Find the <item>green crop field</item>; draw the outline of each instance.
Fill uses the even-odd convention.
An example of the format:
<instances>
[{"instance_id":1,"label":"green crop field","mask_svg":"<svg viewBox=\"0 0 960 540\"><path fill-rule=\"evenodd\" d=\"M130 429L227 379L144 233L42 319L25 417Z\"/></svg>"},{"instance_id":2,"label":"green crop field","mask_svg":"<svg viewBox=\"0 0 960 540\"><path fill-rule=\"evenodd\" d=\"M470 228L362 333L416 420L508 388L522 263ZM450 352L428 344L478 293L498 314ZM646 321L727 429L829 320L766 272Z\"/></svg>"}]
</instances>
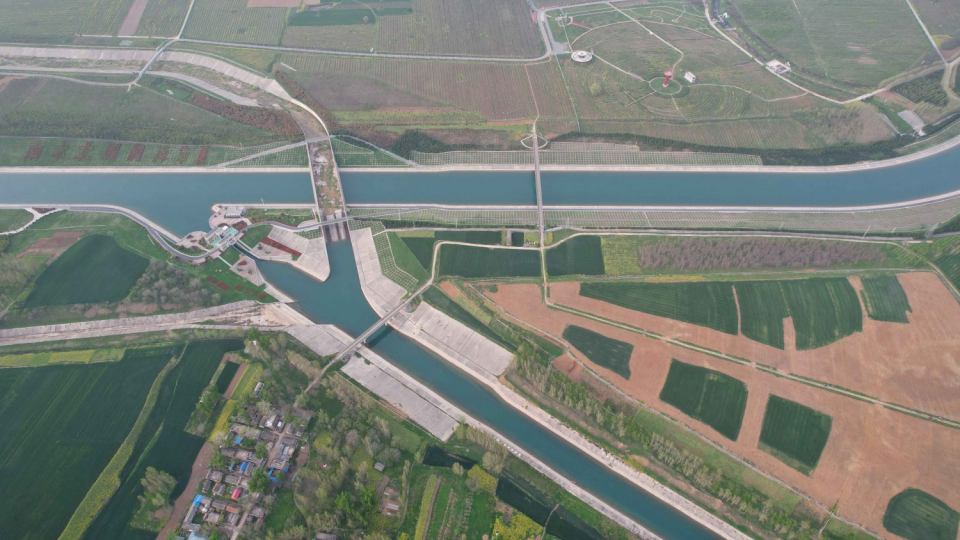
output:
<instances>
[{"instance_id":1,"label":"green crop field","mask_svg":"<svg viewBox=\"0 0 960 540\"><path fill-rule=\"evenodd\" d=\"M760 438L760 448L797 470L809 475L816 466L829 437L832 424L832 417L800 404L771 394L766 407Z\"/></svg>"},{"instance_id":2,"label":"green crop field","mask_svg":"<svg viewBox=\"0 0 960 540\"><path fill-rule=\"evenodd\" d=\"M32 214L24 210L16 209L0 209L0 232L3 232L15 230L29 223L32 218Z\"/></svg>"},{"instance_id":3,"label":"green crop field","mask_svg":"<svg viewBox=\"0 0 960 540\"><path fill-rule=\"evenodd\" d=\"M890 532L909 540L955 540L957 536L960 522L960 514L937 498L927 493L917 489L909 488L892 498L889 503L883 518L883 526Z\"/></svg>"},{"instance_id":4,"label":"green crop field","mask_svg":"<svg viewBox=\"0 0 960 540\"><path fill-rule=\"evenodd\" d=\"M51 0L28 1L18 0L0 0L0 39L4 41L35 43L68 43L74 39L76 34L95 35L115 35L132 4L132 0L67 0L63 2L55 2Z\"/></svg>"},{"instance_id":5,"label":"green crop field","mask_svg":"<svg viewBox=\"0 0 960 540\"><path fill-rule=\"evenodd\" d=\"M674 359L671 364L667 378L659 396L661 400L676 407L686 414L705 423L727 438L735 441L739 435L747 400L747 389L744 383L734 378L713 370L681 362Z\"/></svg>"},{"instance_id":6,"label":"green crop field","mask_svg":"<svg viewBox=\"0 0 960 540\"><path fill-rule=\"evenodd\" d=\"M433 253L435 242L440 241L451 241L484 245L500 245L502 238L502 233L498 231L409 231L396 233L421 265L429 272L433 264Z\"/></svg>"},{"instance_id":7,"label":"green crop field","mask_svg":"<svg viewBox=\"0 0 960 540\"><path fill-rule=\"evenodd\" d=\"M0 537L26 539L57 538L78 505L125 438L139 414L153 381L178 348L132 349L122 361L92 365L60 366L0 370L0 441L0 467L3 471L0 495L5 502L0 508Z\"/></svg>"},{"instance_id":8,"label":"green crop field","mask_svg":"<svg viewBox=\"0 0 960 540\"><path fill-rule=\"evenodd\" d=\"M546 256L547 273L551 276L576 275L605 275L604 260L601 245L601 238L596 236L579 236L568 240L548 250Z\"/></svg>"},{"instance_id":9,"label":"green crop field","mask_svg":"<svg viewBox=\"0 0 960 540\"><path fill-rule=\"evenodd\" d=\"M912 312L907 296L896 275L879 275L881 276L866 277L862 278L863 289L862 294L863 302L871 319L890 322L910 323L906 312Z\"/></svg>"},{"instance_id":10,"label":"green crop field","mask_svg":"<svg viewBox=\"0 0 960 540\"><path fill-rule=\"evenodd\" d=\"M246 8L247 0L196 0L183 36L203 40L266 45L279 45L289 10L285 8Z\"/></svg>"},{"instance_id":11,"label":"green crop field","mask_svg":"<svg viewBox=\"0 0 960 540\"><path fill-rule=\"evenodd\" d=\"M157 533L131 528L129 524L131 517L138 507L137 496L143 494L140 480L144 475L146 467L151 466L170 474L178 481L171 497L176 498L187 486L193 462L204 442L203 438L192 435L183 430L203 391L216 371L224 353L243 349L243 340L224 339L190 342L186 347L179 363L168 375L163 384L156 404L133 450L132 457L120 475L121 483L120 487L91 525L84 538L88 540L111 538L122 538L126 540L154 540Z\"/></svg>"},{"instance_id":12,"label":"green crop field","mask_svg":"<svg viewBox=\"0 0 960 540\"><path fill-rule=\"evenodd\" d=\"M431 268L433 261L433 253L435 240L432 236L428 237L412 237L404 235L400 237L403 242L421 265L424 268Z\"/></svg>"},{"instance_id":13,"label":"green crop field","mask_svg":"<svg viewBox=\"0 0 960 540\"><path fill-rule=\"evenodd\" d=\"M788 317L789 313L778 281L757 281L755 282L736 282L734 285L740 310L740 330L746 337L782 350L785 346L784 339L784 318Z\"/></svg>"},{"instance_id":14,"label":"green crop field","mask_svg":"<svg viewBox=\"0 0 960 540\"><path fill-rule=\"evenodd\" d=\"M536 277L541 275L540 254L536 251L512 249L497 249L459 245L445 245L440 248L439 259L439 271L442 276L460 276L466 278L508 277Z\"/></svg>"},{"instance_id":15,"label":"green crop field","mask_svg":"<svg viewBox=\"0 0 960 540\"><path fill-rule=\"evenodd\" d=\"M149 265L148 260L132 252L121 248L111 236L101 235L90 235L78 241L46 268L36 281L35 288L25 302L26 307L117 302L126 297L130 290Z\"/></svg>"},{"instance_id":16,"label":"green crop field","mask_svg":"<svg viewBox=\"0 0 960 540\"><path fill-rule=\"evenodd\" d=\"M190 4L189 0L165 0L161 2L155 1L148 1L135 33L139 36L164 37L172 37L177 35L185 18Z\"/></svg>"},{"instance_id":17,"label":"green crop field","mask_svg":"<svg viewBox=\"0 0 960 540\"><path fill-rule=\"evenodd\" d=\"M816 278L801 280L785 280L780 283L791 315L796 333L796 350L807 350L825 346L862 330L862 312L859 299L850 282L845 278Z\"/></svg>"},{"instance_id":18,"label":"green crop field","mask_svg":"<svg viewBox=\"0 0 960 540\"><path fill-rule=\"evenodd\" d=\"M626 308L697 325L704 326L733 335L738 334L738 315L732 287L729 283L716 282L663 283L622 282L618 283L581 283L580 295L607 302Z\"/></svg>"},{"instance_id":19,"label":"green crop field","mask_svg":"<svg viewBox=\"0 0 960 540\"><path fill-rule=\"evenodd\" d=\"M630 358L634 348L632 344L613 339L585 328L572 325L568 325L561 336L582 353L591 361L616 373L626 379L630 379L631 374L630 367Z\"/></svg>"}]
</instances>

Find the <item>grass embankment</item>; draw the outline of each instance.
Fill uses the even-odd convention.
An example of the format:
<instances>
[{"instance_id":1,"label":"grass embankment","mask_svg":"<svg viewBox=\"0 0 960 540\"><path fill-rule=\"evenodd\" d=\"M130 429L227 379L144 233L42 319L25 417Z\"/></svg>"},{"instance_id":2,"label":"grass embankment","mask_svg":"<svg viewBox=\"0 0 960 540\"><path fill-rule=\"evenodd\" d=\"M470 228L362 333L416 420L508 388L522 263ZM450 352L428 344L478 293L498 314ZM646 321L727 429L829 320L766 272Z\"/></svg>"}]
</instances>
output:
<instances>
[{"instance_id":1,"label":"grass embankment","mask_svg":"<svg viewBox=\"0 0 960 540\"><path fill-rule=\"evenodd\" d=\"M31 213L24 210L16 209L0 209L0 232L3 232L15 230L29 223L33 216Z\"/></svg>"}]
</instances>

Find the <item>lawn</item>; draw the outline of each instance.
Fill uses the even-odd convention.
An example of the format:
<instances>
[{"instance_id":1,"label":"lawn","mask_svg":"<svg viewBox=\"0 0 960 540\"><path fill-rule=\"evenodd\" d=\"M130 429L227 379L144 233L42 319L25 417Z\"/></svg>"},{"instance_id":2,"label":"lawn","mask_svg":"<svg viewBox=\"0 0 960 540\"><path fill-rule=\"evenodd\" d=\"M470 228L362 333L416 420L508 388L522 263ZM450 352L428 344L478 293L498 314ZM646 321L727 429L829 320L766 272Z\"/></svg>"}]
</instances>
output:
<instances>
[{"instance_id":1,"label":"lawn","mask_svg":"<svg viewBox=\"0 0 960 540\"><path fill-rule=\"evenodd\" d=\"M597 236L579 236L568 240L548 250L546 256L547 273L551 276L578 275L605 275L604 259L601 244L601 238Z\"/></svg>"},{"instance_id":2,"label":"lawn","mask_svg":"<svg viewBox=\"0 0 960 540\"><path fill-rule=\"evenodd\" d=\"M3 232L15 230L29 223L32 218L32 214L24 210L18 209L0 209L0 232Z\"/></svg>"},{"instance_id":3,"label":"lawn","mask_svg":"<svg viewBox=\"0 0 960 540\"><path fill-rule=\"evenodd\" d=\"M243 229L242 242L251 248L253 248L271 233L273 227L269 225L261 225L259 226L254 226Z\"/></svg>"},{"instance_id":4,"label":"lawn","mask_svg":"<svg viewBox=\"0 0 960 540\"><path fill-rule=\"evenodd\" d=\"M889 532L910 540L953 540L957 537L960 520L960 514L935 497L917 489L910 488L905 490L894 497L890 501L883 518L883 525Z\"/></svg>"},{"instance_id":5,"label":"lawn","mask_svg":"<svg viewBox=\"0 0 960 540\"><path fill-rule=\"evenodd\" d=\"M563 331L562 337L582 353L591 361L616 373L626 379L630 379L631 374L630 367L630 357L634 349L633 345L610 338L585 328L569 325Z\"/></svg>"},{"instance_id":6,"label":"lawn","mask_svg":"<svg viewBox=\"0 0 960 540\"><path fill-rule=\"evenodd\" d=\"M869 317L874 320L891 322L910 323L906 312L912 312L907 296L896 275L880 275L862 278L863 290L861 294Z\"/></svg>"},{"instance_id":7,"label":"lawn","mask_svg":"<svg viewBox=\"0 0 960 540\"><path fill-rule=\"evenodd\" d=\"M0 509L0 537L30 539L57 538L78 505L125 438L140 412L152 383L162 368L179 349L175 348L138 349L119 362L74 366L57 366L0 370L0 441L0 469L4 470L0 493L5 503Z\"/></svg>"},{"instance_id":8,"label":"lawn","mask_svg":"<svg viewBox=\"0 0 960 540\"><path fill-rule=\"evenodd\" d=\"M741 427L747 399L747 389L744 383L732 377L713 370L673 360L670 367L667 378L659 397L663 401L676 407L686 414L705 423L729 439L736 441Z\"/></svg>"},{"instance_id":9,"label":"lawn","mask_svg":"<svg viewBox=\"0 0 960 540\"><path fill-rule=\"evenodd\" d=\"M726 333L734 335L738 334L738 315L732 287L729 283L716 282L665 283L620 282L605 282L601 283L581 283L580 292L582 296L596 299L634 310L711 328Z\"/></svg>"},{"instance_id":10,"label":"lawn","mask_svg":"<svg viewBox=\"0 0 960 540\"><path fill-rule=\"evenodd\" d=\"M785 280L780 283L792 318L796 334L796 350L807 350L825 346L862 330L862 310L855 290L846 278L815 278L802 280Z\"/></svg>"},{"instance_id":11,"label":"lawn","mask_svg":"<svg viewBox=\"0 0 960 540\"><path fill-rule=\"evenodd\" d=\"M87 236L78 241L46 268L36 280L35 288L25 302L25 308L78 304L113 303L124 299L150 263L147 259L120 247L113 237L97 234Z\"/></svg>"},{"instance_id":12,"label":"lawn","mask_svg":"<svg viewBox=\"0 0 960 540\"><path fill-rule=\"evenodd\" d=\"M850 88L870 88L916 64L931 48L907 3L878 0L849 0L839 3L780 0L728 0L726 9L737 32L766 57L792 63L795 71Z\"/></svg>"},{"instance_id":13,"label":"lawn","mask_svg":"<svg viewBox=\"0 0 960 540\"><path fill-rule=\"evenodd\" d=\"M183 430L202 392L212 378L224 353L243 349L243 341L236 339L222 339L190 342L187 346L179 363L167 377L161 389L157 403L134 449L132 457L121 474L121 485L87 531L85 539L120 538L127 540L154 540L157 533L130 528L129 524L131 517L138 507L137 496L143 492L139 482L148 466L170 473L178 482L171 497L176 498L186 488L192 465L205 439L187 433Z\"/></svg>"},{"instance_id":14,"label":"lawn","mask_svg":"<svg viewBox=\"0 0 960 540\"><path fill-rule=\"evenodd\" d=\"M527 250L507 249L496 249L458 245L443 245L440 251L439 271L442 276L460 276L466 278L508 277L536 277L541 275L540 258L539 252Z\"/></svg>"},{"instance_id":15,"label":"lawn","mask_svg":"<svg viewBox=\"0 0 960 540\"><path fill-rule=\"evenodd\" d=\"M784 319L789 315L779 281L756 281L754 282L735 282L734 286L740 310L740 329L744 336L754 340L782 350L785 346L784 339Z\"/></svg>"},{"instance_id":16,"label":"lawn","mask_svg":"<svg viewBox=\"0 0 960 540\"><path fill-rule=\"evenodd\" d=\"M788 465L809 475L816 466L829 437L832 424L832 417L800 404L771 394L766 407L760 438L760 448Z\"/></svg>"}]
</instances>

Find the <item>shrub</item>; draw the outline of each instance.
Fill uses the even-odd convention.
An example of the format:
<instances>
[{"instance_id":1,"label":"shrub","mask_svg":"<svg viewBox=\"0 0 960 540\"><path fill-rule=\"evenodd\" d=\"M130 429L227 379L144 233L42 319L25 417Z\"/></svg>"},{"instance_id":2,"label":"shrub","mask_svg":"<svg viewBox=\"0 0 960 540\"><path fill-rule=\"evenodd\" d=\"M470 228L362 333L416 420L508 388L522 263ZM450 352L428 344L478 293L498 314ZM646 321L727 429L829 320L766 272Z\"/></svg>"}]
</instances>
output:
<instances>
[{"instance_id":1,"label":"shrub","mask_svg":"<svg viewBox=\"0 0 960 540\"><path fill-rule=\"evenodd\" d=\"M497 477L493 476L482 469L479 465L475 465L467 473L468 478L474 479L477 483L479 489L495 496L498 481Z\"/></svg>"}]
</instances>

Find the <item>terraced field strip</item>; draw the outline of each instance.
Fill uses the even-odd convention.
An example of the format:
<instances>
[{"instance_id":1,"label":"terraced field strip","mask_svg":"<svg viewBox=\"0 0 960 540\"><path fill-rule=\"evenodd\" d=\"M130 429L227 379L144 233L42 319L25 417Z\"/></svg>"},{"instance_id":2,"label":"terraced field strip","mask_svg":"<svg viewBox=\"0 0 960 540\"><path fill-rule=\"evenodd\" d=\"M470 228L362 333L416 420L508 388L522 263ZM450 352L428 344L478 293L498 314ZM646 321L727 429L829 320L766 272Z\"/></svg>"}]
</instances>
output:
<instances>
[{"instance_id":1,"label":"terraced field strip","mask_svg":"<svg viewBox=\"0 0 960 540\"><path fill-rule=\"evenodd\" d=\"M788 465L809 475L816 466L829 437L832 425L832 417L804 405L771 394L765 409L759 448L767 452Z\"/></svg>"},{"instance_id":2,"label":"terraced field strip","mask_svg":"<svg viewBox=\"0 0 960 540\"><path fill-rule=\"evenodd\" d=\"M95 349L64 351L59 351L5 355L0 356L0 367L35 367L47 365L66 364L85 364L103 362L112 362L120 360L124 356L125 349L108 348L110 349Z\"/></svg>"}]
</instances>

